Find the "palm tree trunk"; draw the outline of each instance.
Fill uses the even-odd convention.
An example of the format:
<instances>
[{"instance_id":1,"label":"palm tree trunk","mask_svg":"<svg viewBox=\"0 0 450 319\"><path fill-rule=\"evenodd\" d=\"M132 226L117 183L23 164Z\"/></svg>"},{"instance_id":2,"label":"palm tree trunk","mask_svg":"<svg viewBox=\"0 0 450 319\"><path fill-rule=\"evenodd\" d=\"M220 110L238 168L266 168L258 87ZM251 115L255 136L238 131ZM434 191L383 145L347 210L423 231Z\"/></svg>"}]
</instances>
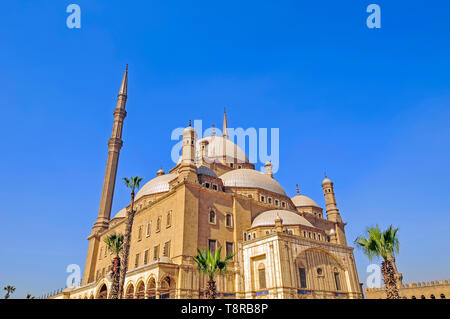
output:
<instances>
[{"instance_id":1,"label":"palm tree trunk","mask_svg":"<svg viewBox=\"0 0 450 319\"><path fill-rule=\"evenodd\" d=\"M381 270L386 289L386 295L387 299L400 299L399 292L395 275L396 275L395 270L393 263L391 259L387 259L382 262L382 265Z\"/></svg>"},{"instance_id":2,"label":"palm tree trunk","mask_svg":"<svg viewBox=\"0 0 450 319\"><path fill-rule=\"evenodd\" d=\"M208 282L206 294L207 299L216 299L217 296L216 291L216 285L215 281L211 280L208 281Z\"/></svg>"},{"instance_id":3,"label":"palm tree trunk","mask_svg":"<svg viewBox=\"0 0 450 319\"><path fill-rule=\"evenodd\" d=\"M119 291L120 271L120 258L121 257L117 256L113 259L112 266L111 274L112 280L112 284L110 296L110 299L118 299L119 295Z\"/></svg>"},{"instance_id":4,"label":"palm tree trunk","mask_svg":"<svg viewBox=\"0 0 450 319\"><path fill-rule=\"evenodd\" d=\"M131 210L128 212L127 217L125 229L124 239L123 260L123 264L121 268L120 274L119 295L120 300L123 296L123 292L125 280L126 273L128 268L128 262L130 246L132 228L134 219L134 191L132 191L131 196Z\"/></svg>"}]
</instances>

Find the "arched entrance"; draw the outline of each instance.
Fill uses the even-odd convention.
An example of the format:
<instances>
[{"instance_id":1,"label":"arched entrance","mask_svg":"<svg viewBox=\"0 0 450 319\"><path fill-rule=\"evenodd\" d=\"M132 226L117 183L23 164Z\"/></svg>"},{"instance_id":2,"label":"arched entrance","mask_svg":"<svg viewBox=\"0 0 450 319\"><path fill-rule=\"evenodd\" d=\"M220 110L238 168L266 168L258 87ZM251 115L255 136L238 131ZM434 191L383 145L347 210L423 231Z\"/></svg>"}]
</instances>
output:
<instances>
[{"instance_id":1,"label":"arched entrance","mask_svg":"<svg viewBox=\"0 0 450 319\"><path fill-rule=\"evenodd\" d=\"M145 299L145 286L143 281L139 282L141 283L138 283L136 291L136 299Z\"/></svg>"},{"instance_id":2,"label":"arched entrance","mask_svg":"<svg viewBox=\"0 0 450 319\"><path fill-rule=\"evenodd\" d=\"M130 284L127 289L126 292L126 299L133 299L134 297L134 288L133 284Z\"/></svg>"},{"instance_id":3,"label":"arched entrance","mask_svg":"<svg viewBox=\"0 0 450 319\"><path fill-rule=\"evenodd\" d=\"M154 277L151 277L148 283L147 293L148 299L156 299L156 282Z\"/></svg>"},{"instance_id":4,"label":"arched entrance","mask_svg":"<svg viewBox=\"0 0 450 319\"><path fill-rule=\"evenodd\" d=\"M107 299L107 289L106 284L103 284L100 289L98 294L97 299Z\"/></svg>"},{"instance_id":5,"label":"arched entrance","mask_svg":"<svg viewBox=\"0 0 450 319\"><path fill-rule=\"evenodd\" d=\"M160 299L171 299L175 297L175 282L171 277L167 276L162 279L159 291L160 293Z\"/></svg>"}]
</instances>

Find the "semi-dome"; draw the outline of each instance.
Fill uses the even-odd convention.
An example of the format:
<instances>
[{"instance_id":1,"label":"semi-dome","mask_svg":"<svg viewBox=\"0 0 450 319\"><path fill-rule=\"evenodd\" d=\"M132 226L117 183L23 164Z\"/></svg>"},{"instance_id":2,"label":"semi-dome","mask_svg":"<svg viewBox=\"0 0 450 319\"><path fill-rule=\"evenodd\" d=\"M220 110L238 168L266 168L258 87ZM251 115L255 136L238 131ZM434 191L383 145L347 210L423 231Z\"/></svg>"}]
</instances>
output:
<instances>
[{"instance_id":1,"label":"semi-dome","mask_svg":"<svg viewBox=\"0 0 450 319\"><path fill-rule=\"evenodd\" d=\"M259 188L283 195L287 195L283 189L277 181L269 176L258 171L251 169L237 169L228 172L220 176L223 182L224 186L233 187Z\"/></svg>"},{"instance_id":2,"label":"semi-dome","mask_svg":"<svg viewBox=\"0 0 450 319\"><path fill-rule=\"evenodd\" d=\"M140 189L136 195L136 200L145 195L158 193L165 192L169 191L169 182L178 177L178 174L174 174L170 173L172 174L167 174L158 176L154 178L148 182Z\"/></svg>"},{"instance_id":3,"label":"semi-dome","mask_svg":"<svg viewBox=\"0 0 450 319\"><path fill-rule=\"evenodd\" d=\"M315 201L308 197L303 195L296 195L291 199L295 206L298 207L319 207L319 206Z\"/></svg>"},{"instance_id":4,"label":"semi-dome","mask_svg":"<svg viewBox=\"0 0 450 319\"><path fill-rule=\"evenodd\" d=\"M311 227L315 227L303 217L296 213L291 211L285 210L270 210L264 212L257 215L253 221L251 226L252 228L260 226L275 226L275 220L281 218L283 225L301 225Z\"/></svg>"},{"instance_id":5,"label":"semi-dome","mask_svg":"<svg viewBox=\"0 0 450 319\"><path fill-rule=\"evenodd\" d=\"M217 177L213 170L212 171L209 167L202 165L200 165L197 170L197 174L201 174L206 175L213 177Z\"/></svg>"}]
</instances>

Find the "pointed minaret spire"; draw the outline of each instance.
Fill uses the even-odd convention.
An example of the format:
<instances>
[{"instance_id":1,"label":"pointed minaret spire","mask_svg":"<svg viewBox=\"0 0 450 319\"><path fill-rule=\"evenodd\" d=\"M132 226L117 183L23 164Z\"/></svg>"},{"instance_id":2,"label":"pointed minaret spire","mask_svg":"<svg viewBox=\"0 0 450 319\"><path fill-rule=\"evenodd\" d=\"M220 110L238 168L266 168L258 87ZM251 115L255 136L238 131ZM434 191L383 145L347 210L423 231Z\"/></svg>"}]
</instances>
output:
<instances>
[{"instance_id":1,"label":"pointed minaret spire","mask_svg":"<svg viewBox=\"0 0 450 319\"><path fill-rule=\"evenodd\" d=\"M127 63L126 68L123 77L121 85L118 96L119 96L119 99L122 96L126 98L127 96L127 91L128 73L128 65Z\"/></svg>"},{"instance_id":2,"label":"pointed minaret spire","mask_svg":"<svg viewBox=\"0 0 450 319\"><path fill-rule=\"evenodd\" d=\"M128 66L127 64L123 77L117 100L116 108L113 113L114 115L114 122L111 137L108 142L108 154L102 192L98 216L93 228L93 234L108 228L110 217L115 185L118 163L121 148L123 144L122 138L122 134L124 119L128 113L125 110L127 95Z\"/></svg>"},{"instance_id":3,"label":"pointed minaret spire","mask_svg":"<svg viewBox=\"0 0 450 319\"><path fill-rule=\"evenodd\" d=\"M222 134L223 138L228 139L228 130L227 121L226 110L224 107L224 111L223 126L223 132Z\"/></svg>"},{"instance_id":4,"label":"pointed minaret spire","mask_svg":"<svg viewBox=\"0 0 450 319\"><path fill-rule=\"evenodd\" d=\"M299 185L297 183L296 186L297 195L300 195L299 189Z\"/></svg>"},{"instance_id":5,"label":"pointed minaret spire","mask_svg":"<svg viewBox=\"0 0 450 319\"><path fill-rule=\"evenodd\" d=\"M216 134L215 128L215 124L212 124L212 136L215 136Z\"/></svg>"}]
</instances>

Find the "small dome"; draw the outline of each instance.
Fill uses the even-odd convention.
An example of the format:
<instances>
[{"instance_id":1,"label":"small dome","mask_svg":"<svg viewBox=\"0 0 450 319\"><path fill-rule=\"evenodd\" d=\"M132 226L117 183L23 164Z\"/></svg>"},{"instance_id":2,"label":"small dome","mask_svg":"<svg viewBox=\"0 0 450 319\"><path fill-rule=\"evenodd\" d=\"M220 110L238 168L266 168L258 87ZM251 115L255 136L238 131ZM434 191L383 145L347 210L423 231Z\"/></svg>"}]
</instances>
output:
<instances>
[{"instance_id":1,"label":"small dome","mask_svg":"<svg viewBox=\"0 0 450 319\"><path fill-rule=\"evenodd\" d=\"M161 168L157 171L156 175L158 176L165 175L165 173L163 169Z\"/></svg>"},{"instance_id":2,"label":"small dome","mask_svg":"<svg viewBox=\"0 0 450 319\"><path fill-rule=\"evenodd\" d=\"M234 187L259 188L283 195L287 195L283 189L277 181L267 175L255 170L251 169L236 169L228 172L220 176L225 186Z\"/></svg>"},{"instance_id":3,"label":"small dome","mask_svg":"<svg viewBox=\"0 0 450 319\"><path fill-rule=\"evenodd\" d=\"M291 211L285 210L270 210L264 212L257 215L253 221L251 226L252 228L260 226L275 226L275 220L281 218L283 225L301 225L311 227L315 227L303 217L296 213Z\"/></svg>"},{"instance_id":4,"label":"small dome","mask_svg":"<svg viewBox=\"0 0 450 319\"><path fill-rule=\"evenodd\" d=\"M178 177L178 174L163 174L165 175L158 176L154 178L148 182L140 189L136 195L135 200L136 200L145 195L158 193L165 192L169 191L169 182Z\"/></svg>"},{"instance_id":5,"label":"small dome","mask_svg":"<svg viewBox=\"0 0 450 319\"><path fill-rule=\"evenodd\" d=\"M209 167L202 165L200 165L197 170L197 174L201 174L206 175L217 178L217 176Z\"/></svg>"},{"instance_id":6,"label":"small dome","mask_svg":"<svg viewBox=\"0 0 450 319\"><path fill-rule=\"evenodd\" d=\"M303 195L296 195L291 199L296 207L319 207L319 206L315 201L308 197Z\"/></svg>"},{"instance_id":7,"label":"small dome","mask_svg":"<svg viewBox=\"0 0 450 319\"><path fill-rule=\"evenodd\" d=\"M126 208L121 209L118 213L117 211L116 215L113 218L113 219L118 218L125 218L126 216Z\"/></svg>"},{"instance_id":8,"label":"small dome","mask_svg":"<svg viewBox=\"0 0 450 319\"><path fill-rule=\"evenodd\" d=\"M322 185L328 184L332 184L333 183L330 179L329 180L326 176L322 183Z\"/></svg>"},{"instance_id":9,"label":"small dome","mask_svg":"<svg viewBox=\"0 0 450 319\"><path fill-rule=\"evenodd\" d=\"M183 130L182 135L183 136L191 136L192 132L196 138L197 135L195 130L191 125L191 121L189 121L189 126L188 126Z\"/></svg>"}]
</instances>

